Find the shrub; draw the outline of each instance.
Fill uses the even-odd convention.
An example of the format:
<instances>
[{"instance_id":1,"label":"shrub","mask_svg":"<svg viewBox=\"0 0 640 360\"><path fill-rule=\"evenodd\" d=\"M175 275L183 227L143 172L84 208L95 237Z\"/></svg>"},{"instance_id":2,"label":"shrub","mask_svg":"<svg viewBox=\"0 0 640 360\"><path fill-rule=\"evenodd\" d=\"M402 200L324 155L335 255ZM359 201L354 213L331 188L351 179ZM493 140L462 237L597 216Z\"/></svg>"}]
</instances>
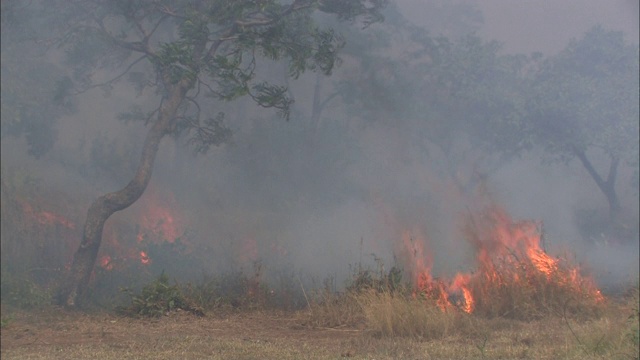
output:
<instances>
[{"instance_id":1,"label":"shrub","mask_svg":"<svg viewBox=\"0 0 640 360\"><path fill-rule=\"evenodd\" d=\"M168 313L179 309L187 311L199 316L204 316L203 311L191 304L183 294L178 285L169 285L169 278L163 271L160 276L151 283L145 286L140 294L136 295L129 289L122 289L122 291L128 294L131 298L131 305L124 307L118 307L117 311L121 314L129 316L154 317L159 317Z\"/></svg>"},{"instance_id":2,"label":"shrub","mask_svg":"<svg viewBox=\"0 0 640 360\"><path fill-rule=\"evenodd\" d=\"M44 289L37 285L29 279L24 277L14 277L2 272L1 290L0 291L3 303L25 309L31 309L43 306L51 302L51 294L48 290Z\"/></svg>"}]
</instances>

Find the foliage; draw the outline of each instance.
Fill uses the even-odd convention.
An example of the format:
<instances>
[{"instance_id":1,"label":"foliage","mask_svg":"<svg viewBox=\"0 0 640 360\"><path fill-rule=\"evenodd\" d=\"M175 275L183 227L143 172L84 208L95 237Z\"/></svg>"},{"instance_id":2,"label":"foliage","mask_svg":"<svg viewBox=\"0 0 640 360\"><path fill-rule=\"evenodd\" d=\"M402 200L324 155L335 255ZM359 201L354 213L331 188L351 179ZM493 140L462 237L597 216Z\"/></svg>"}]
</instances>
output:
<instances>
[{"instance_id":1,"label":"foliage","mask_svg":"<svg viewBox=\"0 0 640 360\"><path fill-rule=\"evenodd\" d=\"M160 277L143 287L141 294L134 295L130 289L123 290L132 300L132 304L128 307L118 307L119 312L129 315L158 316L177 309L187 310L197 314L205 310L220 312L231 311L242 311L258 309L273 309L290 310L300 308L296 304L300 300L291 298L299 295L289 289L295 285L293 277L287 277L288 284L282 284L278 287L268 286L263 278L263 267L256 262L253 273L248 274L243 270L225 272L218 274L203 274L201 279L195 282L180 283L170 286L167 277L163 271Z\"/></svg>"},{"instance_id":2,"label":"foliage","mask_svg":"<svg viewBox=\"0 0 640 360\"><path fill-rule=\"evenodd\" d=\"M531 137L526 133L528 125L525 119L525 101L529 93L527 70L533 59L523 55L504 55L498 42L485 40L471 34L455 39L432 35L423 28L409 25L408 21L397 14L393 24L387 24L382 36L363 39L357 45L365 49L354 55L359 63L338 85L351 116L364 118L370 124L381 126L384 131L401 131L404 146L421 155L429 167L468 194L482 177L492 172L532 147ZM462 177L466 172L475 173L467 179ZM460 171L469 168L473 170Z\"/></svg>"},{"instance_id":3,"label":"foliage","mask_svg":"<svg viewBox=\"0 0 640 360\"><path fill-rule=\"evenodd\" d=\"M527 103L527 121L531 125L526 133L545 150L547 161L562 161L567 163L575 158L579 160L609 202L610 218L615 221L621 206L615 188L620 165L624 164L632 169L634 174L631 178L631 184L637 183L639 158L638 140L640 111L638 100L639 95L639 74L638 47L624 43L622 32L605 31L600 25L589 30L581 39L572 41L561 53L543 62L536 74L532 86L534 94ZM608 175L598 170L597 156L604 156L609 162Z\"/></svg>"},{"instance_id":4,"label":"foliage","mask_svg":"<svg viewBox=\"0 0 640 360\"><path fill-rule=\"evenodd\" d=\"M161 94L184 81L188 83L180 114L170 133L186 135L199 152L205 152L209 147L228 140L230 132L222 123L222 115L208 118L202 115L206 96L227 102L245 96L254 100L259 106L276 109L287 119L292 102L285 87L258 78L257 73L264 70L270 61L287 60L289 74L295 78L309 69L330 75L337 62L337 53L344 45L342 37L332 29L320 26L314 19L313 10L331 14L344 21L359 21L366 26L382 20L381 10L386 4L386 0L368 1L353 0L335 2L295 1L286 5L276 1L229 1L195 2L190 1L144 2L96 2L87 0L73 5L61 2L58 12L46 17L52 28L64 35L52 41L66 50L67 63L74 71L73 76L65 79L66 83L73 82L73 87L66 86L67 95L97 87L110 91L120 80L128 78L140 94L149 88ZM144 109L138 104L132 104L132 112L119 116L125 120L141 119L148 123L161 109ZM125 70L120 74L105 81L95 80L93 71L97 68Z\"/></svg>"},{"instance_id":5,"label":"foliage","mask_svg":"<svg viewBox=\"0 0 640 360\"><path fill-rule=\"evenodd\" d=\"M356 292L356 293L370 290L378 292L393 292L405 290L406 285L402 281L402 269L394 266L390 269L388 273L384 273L384 268L374 272L370 269L365 269L359 268L352 276L346 288L346 292Z\"/></svg>"},{"instance_id":6,"label":"foliage","mask_svg":"<svg viewBox=\"0 0 640 360\"><path fill-rule=\"evenodd\" d=\"M51 296L50 292L35 283L31 280L25 277L20 277L11 275L3 271L2 274L1 289L2 303L14 306L23 309L32 309L44 306L51 302Z\"/></svg>"},{"instance_id":7,"label":"foliage","mask_svg":"<svg viewBox=\"0 0 640 360\"><path fill-rule=\"evenodd\" d=\"M142 288L141 294L134 294L129 288L121 290L131 297L131 305L124 307L120 307L117 309L119 313L129 316L154 317L159 317L167 314L172 311L183 310L187 311L199 316L205 315L201 310L191 304L183 294L182 291L178 285L169 285L169 278L163 271L157 279Z\"/></svg>"},{"instance_id":8,"label":"foliage","mask_svg":"<svg viewBox=\"0 0 640 360\"><path fill-rule=\"evenodd\" d=\"M566 159L575 156L576 152L594 148L601 149L605 154L637 163L637 141L639 112L638 97L638 48L624 43L622 32L605 31L602 27L596 26L588 31L581 39L572 41L560 54L545 61L536 77L535 85L536 95L528 104L537 141L542 144L550 155Z\"/></svg>"}]
</instances>

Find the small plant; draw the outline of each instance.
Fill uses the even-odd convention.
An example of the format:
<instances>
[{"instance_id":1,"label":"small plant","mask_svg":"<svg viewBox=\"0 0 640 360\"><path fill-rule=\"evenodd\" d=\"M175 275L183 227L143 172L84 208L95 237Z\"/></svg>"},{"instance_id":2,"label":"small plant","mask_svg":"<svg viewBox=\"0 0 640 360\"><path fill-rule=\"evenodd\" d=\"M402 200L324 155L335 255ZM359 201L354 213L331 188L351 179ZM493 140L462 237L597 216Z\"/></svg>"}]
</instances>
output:
<instances>
[{"instance_id":1,"label":"small plant","mask_svg":"<svg viewBox=\"0 0 640 360\"><path fill-rule=\"evenodd\" d=\"M402 275L403 271L398 267L394 266L387 272L385 272L382 260L376 257L375 259L378 265L378 269L376 271L369 269L364 269L360 264L354 272L350 281L346 288L347 292L356 292L367 291L372 289L378 292L387 292L385 291L395 292L404 289L402 281Z\"/></svg>"},{"instance_id":2,"label":"small plant","mask_svg":"<svg viewBox=\"0 0 640 360\"><path fill-rule=\"evenodd\" d=\"M193 300L197 305L207 309L229 308L238 309L253 309L266 306L269 295L269 290L262 282L262 268L260 264L256 262L252 276L248 276L242 271L232 271L219 274L214 276L210 275L203 275L203 280L195 284L188 284L185 288L185 293L188 298Z\"/></svg>"},{"instance_id":3,"label":"small plant","mask_svg":"<svg viewBox=\"0 0 640 360\"><path fill-rule=\"evenodd\" d=\"M169 278L163 271L158 278L151 283L145 286L140 294L136 295L129 289L123 289L121 290L130 296L132 301L130 306L117 308L118 312L124 315L130 316L153 317L159 317L168 313L179 309L187 311L199 316L204 316L203 311L192 305L186 298L178 285L169 285Z\"/></svg>"},{"instance_id":4,"label":"small plant","mask_svg":"<svg viewBox=\"0 0 640 360\"><path fill-rule=\"evenodd\" d=\"M485 354L486 345L488 340L488 335L486 334L484 334L481 345L480 343L476 344L476 347L480 352L483 359L486 357Z\"/></svg>"},{"instance_id":5,"label":"small plant","mask_svg":"<svg viewBox=\"0 0 640 360\"><path fill-rule=\"evenodd\" d=\"M4 329L6 327L13 321L13 317L9 316L2 316L0 319L0 328Z\"/></svg>"},{"instance_id":6,"label":"small plant","mask_svg":"<svg viewBox=\"0 0 640 360\"><path fill-rule=\"evenodd\" d=\"M1 289L2 299L3 303L4 303L24 309L31 309L48 304L51 300L51 294L27 278L8 276L3 276Z\"/></svg>"}]
</instances>

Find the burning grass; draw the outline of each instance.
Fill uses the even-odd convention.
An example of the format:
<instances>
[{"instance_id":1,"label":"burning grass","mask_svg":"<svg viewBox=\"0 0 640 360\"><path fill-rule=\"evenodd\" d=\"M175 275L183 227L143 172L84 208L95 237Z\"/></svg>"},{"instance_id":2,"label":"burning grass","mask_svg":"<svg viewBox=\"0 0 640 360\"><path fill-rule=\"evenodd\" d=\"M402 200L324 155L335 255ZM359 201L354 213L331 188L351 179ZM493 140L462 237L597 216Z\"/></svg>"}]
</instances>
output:
<instances>
[{"instance_id":1,"label":"burning grass","mask_svg":"<svg viewBox=\"0 0 640 360\"><path fill-rule=\"evenodd\" d=\"M459 310L464 312L477 314L488 318L503 317L521 320L538 319L550 314L569 314L575 316L594 317L602 310L605 299L591 278L583 275L579 267L565 258L550 256L543 248L540 224L529 221L514 221L500 208L494 206L487 209L478 216L469 216L464 229L464 236L475 248L477 268L474 272L456 274L451 280L434 278L429 267L423 259L425 251L421 242L409 240L405 234L402 240L414 257L409 259L409 264L413 271L414 295L433 302L444 312Z\"/></svg>"}]
</instances>

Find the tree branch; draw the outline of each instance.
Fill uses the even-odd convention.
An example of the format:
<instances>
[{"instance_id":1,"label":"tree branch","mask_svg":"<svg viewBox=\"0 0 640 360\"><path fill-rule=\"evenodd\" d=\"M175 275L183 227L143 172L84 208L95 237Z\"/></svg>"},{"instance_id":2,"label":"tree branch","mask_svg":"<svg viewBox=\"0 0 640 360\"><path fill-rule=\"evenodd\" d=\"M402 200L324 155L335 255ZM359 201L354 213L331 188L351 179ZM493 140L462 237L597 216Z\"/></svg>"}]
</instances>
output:
<instances>
[{"instance_id":1,"label":"tree branch","mask_svg":"<svg viewBox=\"0 0 640 360\"><path fill-rule=\"evenodd\" d=\"M296 0L284 9L281 13L276 16L259 19L236 20L230 28L226 31L220 37L213 41L203 61L207 63L211 60L216 53L219 47L227 40L231 40L236 38L236 35L240 29L244 29L254 27L270 25L280 20L289 14L312 6L313 2L314 1ZM258 13L263 15L265 13Z\"/></svg>"},{"instance_id":2,"label":"tree branch","mask_svg":"<svg viewBox=\"0 0 640 360\"><path fill-rule=\"evenodd\" d=\"M620 160L617 156L611 156L611 161L608 176L606 182L608 186L613 188L615 185L615 183L617 175L617 170Z\"/></svg>"},{"instance_id":3,"label":"tree branch","mask_svg":"<svg viewBox=\"0 0 640 360\"><path fill-rule=\"evenodd\" d=\"M147 38L143 38L143 41L131 42L126 41L117 38L110 33L105 26L102 20L94 16L93 15L94 20L98 25L100 29L101 34L104 36L115 45L129 50L146 54L151 56L155 55L148 46L147 42L148 40Z\"/></svg>"},{"instance_id":4,"label":"tree branch","mask_svg":"<svg viewBox=\"0 0 640 360\"><path fill-rule=\"evenodd\" d=\"M87 91L91 89L108 85L111 85L117 81L125 75L138 63L148 57L146 56L148 55L144 55L139 58L130 64L123 72L111 79L107 81L89 86L81 90L76 91L73 95L78 95Z\"/></svg>"},{"instance_id":5,"label":"tree branch","mask_svg":"<svg viewBox=\"0 0 640 360\"><path fill-rule=\"evenodd\" d=\"M606 193L607 184L603 180L599 173L595 169L592 164L587 157L584 151L579 151L581 150L574 149L574 153L579 159L587 171L591 176L602 191Z\"/></svg>"}]
</instances>

